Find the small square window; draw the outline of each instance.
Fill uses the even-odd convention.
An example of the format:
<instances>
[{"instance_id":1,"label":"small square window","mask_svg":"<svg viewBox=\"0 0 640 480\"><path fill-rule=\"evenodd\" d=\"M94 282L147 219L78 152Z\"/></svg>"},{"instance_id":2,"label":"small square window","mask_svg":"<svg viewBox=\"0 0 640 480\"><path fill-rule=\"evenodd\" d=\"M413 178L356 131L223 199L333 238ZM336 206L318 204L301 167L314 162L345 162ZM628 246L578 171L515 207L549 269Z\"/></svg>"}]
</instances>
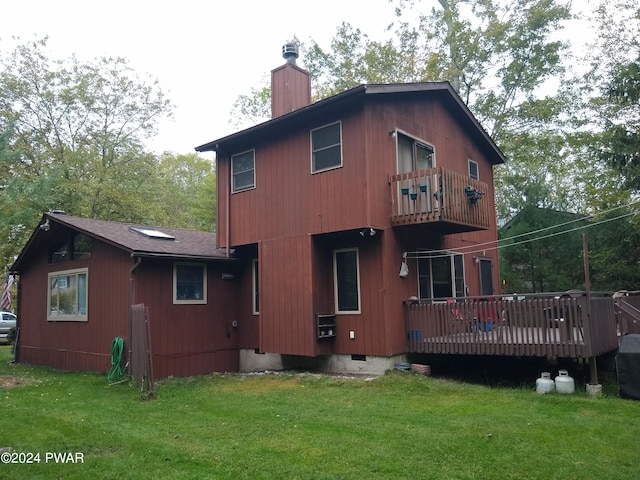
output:
<instances>
[{"instance_id":1,"label":"small square window","mask_svg":"<svg viewBox=\"0 0 640 480\"><path fill-rule=\"evenodd\" d=\"M468 163L469 176L470 178L478 180L479 178L478 163L472 160L469 160Z\"/></svg>"},{"instance_id":2,"label":"small square window","mask_svg":"<svg viewBox=\"0 0 640 480\"><path fill-rule=\"evenodd\" d=\"M207 272L205 264L176 263L174 266L174 304L207 304Z\"/></svg>"},{"instance_id":3,"label":"small square window","mask_svg":"<svg viewBox=\"0 0 640 480\"><path fill-rule=\"evenodd\" d=\"M231 156L232 184L232 192L234 193L250 189L255 187L255 151L253 150L252 150Z\"/></svg>"},{"instance_id":4,"label":"small square window","mask_svg":"<svg viewBox=\"0 0 640 480\"><path fill-rule=\"evenodd\" d=\"M312 164L311 169L313 173L324 171L342 166L341 135L341 122L336 123L319 128L311 131Z\"/></svg>"}]
</instances>

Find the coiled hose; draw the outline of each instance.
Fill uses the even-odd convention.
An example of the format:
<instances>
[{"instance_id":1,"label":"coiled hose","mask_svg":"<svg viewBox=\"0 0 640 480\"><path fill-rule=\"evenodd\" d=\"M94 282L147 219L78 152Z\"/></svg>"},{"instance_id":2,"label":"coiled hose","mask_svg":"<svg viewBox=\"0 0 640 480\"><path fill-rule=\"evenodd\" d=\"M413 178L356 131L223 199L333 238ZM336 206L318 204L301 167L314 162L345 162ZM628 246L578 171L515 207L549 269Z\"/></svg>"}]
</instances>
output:
<instances>
[{"instance_id":1,"label":"coiled hose","mask_svg":"<svg viewBox=\"0 0 640 480\"><path fill-rule=\"evenodd\" d=\"M111 354L111 368L108 375L107 379L109 383L121 380L123 376L121 368L121 363L123 351L124 344L123 339L119 337L115 337L112 343Z\"/></svg>"}]
</instances>

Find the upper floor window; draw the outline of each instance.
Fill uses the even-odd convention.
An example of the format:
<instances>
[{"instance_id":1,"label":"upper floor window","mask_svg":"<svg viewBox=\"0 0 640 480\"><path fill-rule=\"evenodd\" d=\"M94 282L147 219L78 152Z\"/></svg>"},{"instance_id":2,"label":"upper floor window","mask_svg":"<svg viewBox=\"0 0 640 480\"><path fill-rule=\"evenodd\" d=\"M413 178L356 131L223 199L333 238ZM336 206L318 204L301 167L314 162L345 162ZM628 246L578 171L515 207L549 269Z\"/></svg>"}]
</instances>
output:
<instances>
[{"instance_id":1,"label":"upper floor window","mask_svg":"<svg viewBox=\"0 0 640 480\"><path fill-rule=\"evenodd\" d=\"M348 249L334 250L334 289L336 305L336 313L360 313L360 296L359 273L359 257L357 248L352 248Z\"/></svg>"},{"instance_id":2,"label":"upper floor window","mask_svg":"<svg viewBox=\"0 0 640 480\"><path fill-rule=\"evenodd\" d=\"M49 253L49 263L57 263L66 262L74 260L80 260L87 259L91 257L92 242L91 238L83 234L72 232L56 243Z\"/></svg>"},{"instance_id":3,"label":"upper floor window","mask_svg":"<svg viewBox=\"0 0 640 480\"><path fill-rule=\"evenodd\" d=\"M174 263L174 280L173 284L174 290L174 304L207 304L207 272L206 265L193 263Z\"/></svg>"},{"instance_id":4,"label":"upper floor window","mask_svg":"<svg viewBox=\"0 0 640 480\"><path fill-rule=\"evenodd\" d=\"M469 177L478 180L479 178L478 163L470 159L469 158L468 163Z\"/></svg>"},{"instance_id":5,"label":"upper floor window","mask_svg":"<svg viewBox=\"0 0 640 480\"><path fill-rule=\"evenodd\" d=\"M50 321L87 321L88 273L88 268L71 270L48 273L48 304L47 319Z\"/></svg>"},{"instance_id":6,"label":"upper floor window","mask_svg":"<svg viewBox=\"0 0 640 480\"><path fill-rule=\"evenodd\" d=\"M341 121L312 130L311 134L312 166L311 167L312 173L315 173L343 166L342 165L341 132Z\"/></svg>"},{"instance_id":7,"label":"upper floor window","mask_svg":"<svg viewBox=\"0 0 640 480\"><path fill-rule=\"evenodd\" d=\"M255 187L255 150L251 150L231 156L232 188L232 192L234 193L245 190L250 189Z\"/></svg>"},{"instance_id":8,"label":"upper floor window","mask_svg":"<svg viewBox=\"0 0 640 480\"><path fill-rule=\"evenodd\" d=\"M399 133L397 134L398 150L398 165L399 173L406 173L419 170L433 168L435 164L435 158L434 147L425 143L414 139L408 136Z\"/></svg>"}]
</instances>

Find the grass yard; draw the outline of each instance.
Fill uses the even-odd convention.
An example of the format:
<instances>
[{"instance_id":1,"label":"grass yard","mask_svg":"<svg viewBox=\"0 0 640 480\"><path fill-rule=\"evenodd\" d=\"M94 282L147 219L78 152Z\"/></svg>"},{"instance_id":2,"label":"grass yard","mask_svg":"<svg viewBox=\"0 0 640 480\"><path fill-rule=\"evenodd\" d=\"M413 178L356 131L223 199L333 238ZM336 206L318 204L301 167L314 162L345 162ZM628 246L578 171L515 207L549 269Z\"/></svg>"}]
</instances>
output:
<instances>
[{"instance_id":1,"label":"grass yard","mask_svg":"<svg viewBox=\"0 0 640 480\"><path fill-rule=\"evenodd\" d=\"M635 479L640 478L640 402L619 399L615 396L587 397L582 390L573 395L536 395L533 384L530 388L492 388L395 371L375 379L345 378L308 374L232 375L163 380L157 384L155 400L141 401L137 386L129 384L107 386L106 375L61 373L44 368L8 364L11 347L1 346L0 351L0 394L3 416L0 447L11 447L14 453L40 454L40 463L0 465L0 478L33 479L414 479ZM47 453L80 452L83 463L57 463Z\"/></svg>"}]
</instances>

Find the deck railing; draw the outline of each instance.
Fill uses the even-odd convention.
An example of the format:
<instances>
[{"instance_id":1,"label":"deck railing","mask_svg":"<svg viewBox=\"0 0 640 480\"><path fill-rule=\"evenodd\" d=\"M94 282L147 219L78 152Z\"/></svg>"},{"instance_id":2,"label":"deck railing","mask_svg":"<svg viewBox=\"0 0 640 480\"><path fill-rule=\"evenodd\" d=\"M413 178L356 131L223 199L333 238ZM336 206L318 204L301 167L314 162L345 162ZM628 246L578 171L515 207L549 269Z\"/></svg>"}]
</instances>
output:
<instances>
[{"instance_id":1,"label":"deck railing","mask_svg":"<svg viewBox=\"0 0 640 480\"><path fill-rule=\"evenodd\" d=\"M486 194L488 190L487 184L448 169L439 167L389 176L390 195L392 207L391 218L392 225L405 225L437 222L448 223L455 226L461 230L478 230L490 228L490 221L491 209Z\"/></svg>"},{"instance_id":2,"label":"deck railing","mask_svg":"<svg viewBox=\"0 0 640 480\"><path fill-rule=\"evenodd\" d=\"M408 351L419 353L465 354L474 355L549 356L583 358L600 355L616 349L618 333L612 297L563 296L558 294L543 295L519 295L494 298L480 297L459 299L458 301L422 303L417 301L406 301L404 306L408 346Z\"/></svg>"},{"instance_id":3,"label":"deck railing","mask_svg":"<svg viewBox=\"0 0 640 480\"><path fill-rule=\"evenodd\" d=\"M621 334L640 334L640 291L635 291L633 292L626 292L614 295L615 299L615 305L616 313L619 319L619 326Z\"/></svg>"}]
</instances>

